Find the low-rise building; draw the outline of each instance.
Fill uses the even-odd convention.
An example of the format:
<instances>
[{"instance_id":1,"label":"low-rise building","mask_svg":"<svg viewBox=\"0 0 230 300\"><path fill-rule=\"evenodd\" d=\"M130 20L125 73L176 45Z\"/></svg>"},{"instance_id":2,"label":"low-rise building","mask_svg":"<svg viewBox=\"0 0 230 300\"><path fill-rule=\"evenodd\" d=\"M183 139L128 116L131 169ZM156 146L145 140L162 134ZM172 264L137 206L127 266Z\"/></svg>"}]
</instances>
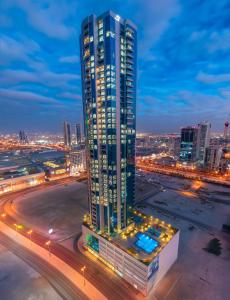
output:
<instances>
[{"instance_id":1,"label":"low-rise building","mask_svg":"<svg viewBox=\"0 0 230 300\"><path fill-rule=\"evenodd\" d=\"M83 245L87 250L143 294L147 295L150 291L164 276L176 260L178 255L179 234L179 230L164 222L156 218L144 214L133 209L131 216L131 222L128 227L119 233L117 233L110 237L100 234L93 230L88 221L89 216L85 216L82 228L82 233Z\"/></svg>"},{"instance_id":2,"label":"low-rise building","mask_svg":"<svg viewBox=\"0 0 230 300\"><path fill-rule=\"evenodd\" d=\"M67 162L69 166L70 171L70 175L73 176L77 175L82 172L85 172L86 170L86 163L85 150L83 149L77 149L70 152L67 157Z\"/></svg>"},{"instance_id":3,"label":"low-rise building","mask_svg":"<svg viewBox=\"0 0 230 300\"><path fill-rule=\"evenodd\" d=\"M42 170L37 170L35 173L31 172L18 174L18 176L16 173L9 175L11 176L3 177L5 175L1 174L0 177L0 195L5 193L19 190L23 189L43 183L45 180L45 172L41 171Z\"/></svg>"}]
</instances>

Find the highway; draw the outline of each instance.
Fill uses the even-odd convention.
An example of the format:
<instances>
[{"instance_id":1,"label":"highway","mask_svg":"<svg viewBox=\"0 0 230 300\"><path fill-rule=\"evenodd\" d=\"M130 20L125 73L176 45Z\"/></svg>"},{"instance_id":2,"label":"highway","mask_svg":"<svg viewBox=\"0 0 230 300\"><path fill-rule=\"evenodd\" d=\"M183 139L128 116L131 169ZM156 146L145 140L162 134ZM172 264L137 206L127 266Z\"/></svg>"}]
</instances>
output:
<instances>
[{"instance_id":1,"label":"highway","mask_svg":"<svg viewBox=\"0 0 230 300\"><path fill-rule=\"evenodd\" d=\"M180 177L190 179L200 180L206 182L230 186L230 181L229 177L225 177L218 175L210 174L193 170L189 170L181 169L174 167L159 165L155 164L151 161L149 160L145 161L145 160L138 159L136 163L136 167L141 170L152 172L160 173L162 174Z\"/></svg>"},{"instance_id":2,"label":"highway","mask_svg":"<svg viewBox=\"0 0 230 300\"><path fill-rule=\"evenodd\" d=\"M106 267L97 261L92 261L84 255L77 249L75 253L59 244L51 241L50 251L80 273L81 267L86 266L85 278L99 290L109 299L114 300L145 299L137 290ZM45 277L54 286L52 280L52 276L54 276L56 290L60 293L64 299L83 299L78 290L74 290L68 279L61 279L61 274L56 275L57 271L49 271L50 265L48 265L44 262L39 262L32 252L30 255L30 265ZM1 216L0 217L3 222L12 228L14 228L16 221L13 217L8 215L2 216L4 212L4 207L8 202L10 203L14 198L39 190L43 190L47 187L54 185L64 184L70 182L76 181L76 178L68 179L67 178L56 182L49 182L39 186L34 187L21 191L2 196L0 199ZM19 250L19 257L24 255L25 261L27 255L26 250L17 248L19 245L12 246L15 242L7 240L7 238L1 235L0 242L1 243L17 255L17 251ZM33 231L32 236L31 235L33 242L45 248L45 243L47 242L47 238L39 233ZM32 228L24 228L17 231L21 234L28 237L27 231ZM23 223L22 219L19 223Z\"/></svg>"}]
</instances>

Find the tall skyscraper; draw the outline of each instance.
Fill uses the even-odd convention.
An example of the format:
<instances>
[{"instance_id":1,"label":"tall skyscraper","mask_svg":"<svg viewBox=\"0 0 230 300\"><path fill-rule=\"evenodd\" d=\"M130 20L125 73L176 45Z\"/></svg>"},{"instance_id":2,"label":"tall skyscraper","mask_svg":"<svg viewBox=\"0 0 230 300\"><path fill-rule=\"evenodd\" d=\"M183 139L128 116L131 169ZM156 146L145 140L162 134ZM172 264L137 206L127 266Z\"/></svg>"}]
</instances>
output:
<instances>
[{"instance_id":1,"label":"tall skyscraper","mask_svg":"<svg viewBox=\"0 0 230 300\"><path fill-rule=\"evenodd\" d=\"M224 124L224 132L223 136L225 140L227 139L228 135L229 121L226 121Z\"/></svg>"},{"instance_id":2,"label":"tall skyscraper","mask_svg":"<svg viewBox=\"0 0 230 300\"><path fill-rule=\"evenodd\" d=\"M192 127L188 126L181 129L181 139L180 156L180 160L183 162L195 162L197 159L197 145L198 129L196 126Z\"/></svg>"},{"instance_id":3,"label":"tall skyscraper","mask_svg":"<svg viewBox=\"0 0 230 300\"><path fill-rule=\"evenodd\" d=\"M19 137L20 143L28 143L28 138L24 130L20 130L19 133Z\"/></svg>"},{"instance_id":4,"label":"tall skyscraper","mask_svg":"<svg viewBox=\"0 0 230 300\"><path fill-rule=\"evenodd\" d=\"M64 144L69 147L71 146L71 127L69 123L65 121L63 125L64 140Z\"/></svg>"},{"instance_id":5,"label":"tall skyscraper","mask_svg":"<svg viewBox=\"0 0 230 300\"><path fill-rule=\"evenodd\" d=\"M119 16L110 11L98 17L90 16L83 21L80 39L81 49L82 87L87 160L89 213L85 215L82 227L82 241L85 248L120 276L131 284L146 296L152 287L161 279L176 259L178 251L179 231L170 225L136 211L134 207L135 167L136 95L136 28L129 20L124 20ZM155 231L167 234L167 248L163 240L156 241ZM144 230L149 230L148 236L143 234ZM149 243L153 245L149 250ZM157 271L158 275L154 276Z\"/></svg>"},{"instance_id":6,"label":"tall skyscraper","mask_svg":"<svg viewBox=\"0 0 230 300\"><path fill-rule=\"evenodd\" d=\"M210 122L203 122L198 124L198 128L197 145L197 158L200 164L204 165L205 159L205 154L206 150L209 146L210 142L211 124Z\"/></svg>"},{"instance_id":7,"label":"tall skyscraper","mask_svg":"<svg viewBox=\"0 0 230 300\"><path fill-rule=\"evenodd\" d=\"M90 212L92 225L100 232L105 232L109 235L115 230L120 230L127 226L127 207L133 204L134 199L135 171L135 142L136 120L136 29L130 20L124 20L110 10L97 18L92 14L83 21L80 39L81 49L82 87L84 114L84 121L87 155Z\"/></svg>"},{"instance_id":8,"label":"tall skyscraper","mask_svg":"<svg viewBox=\"0 0 230 300\"><path fill-rule=\"evenodd\" d=\"M79 123L75 124L76 141L78 145L81 141L81 125L82 124Z\"/></svg>"}]
</instances>

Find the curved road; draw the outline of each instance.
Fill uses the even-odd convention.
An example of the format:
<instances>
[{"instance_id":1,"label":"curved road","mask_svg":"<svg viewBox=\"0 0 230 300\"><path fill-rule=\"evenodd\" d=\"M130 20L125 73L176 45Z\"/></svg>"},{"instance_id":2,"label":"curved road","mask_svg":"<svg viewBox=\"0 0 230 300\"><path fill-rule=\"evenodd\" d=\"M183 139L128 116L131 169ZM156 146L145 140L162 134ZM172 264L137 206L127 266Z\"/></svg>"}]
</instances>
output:
<instances>
[{"instance_id":1,"label":"curved road","mask_svg":"<svg viewBox=\"0 0 230 300\"><path fill-rule=\"evenodd\" d=\"M96 261L91 261L79 251L74 253L60 244L52 242L51 245L51 252L57 256L79 272L82 266L86 266L85 278L110 300L121 300L144 299L142 295L128 283L119 277L113 272L106 267L102 266L102 264ZM68 280L64 278L59 277L56 270L49 272L51 266L44 263L35 264L37 259L30 251L29 253L31 256L30 263L37 271L41 270L46 278L51 282L52 280L52 276L54 276L56 287L60 294L62 294L64 299L86 299L81 296L78 290L73 290ZM7 202L11 202L14 198L37 190L44 189L45 185L35 187L25 190L2 196L0 199L1 214L4 210L4 206ZM25 249L20 250L18 245L13 248L12 241L11 242L1 235L0 242L10 250L8 247L12 247L12 252L14 249L16 256L19 249L19 256L24 254ZM32 237L33 242L43 247L44 247L47 238L37 232L33 232ZM1 218L6 224L12 228L14 227L15 219L8 215ZM26 228L20 231L20 233L28 237L27 232L30 228ZM47 184L48 188L51 185ZM74 295L75 298L70 298Z\"/></svg>"},{"instance_id":2,"label":"curved road","mask_svg":"<svg viewBox=\"0 0 230 300\"><path fill-rule=\"evenodd\" d=\"M74 284L70 281L60 272L52 266L47 264L45 260L41 259L40 257L18 244L7 236L1 233L0 234L0 244L1 244L10 251L19 257L24 261L29 264L32 268L38 271L51 285L62 298L68 300L77 299L75 300L84 299L88 299L82 292L78 290Z\"/></svg>"}]
</instances>

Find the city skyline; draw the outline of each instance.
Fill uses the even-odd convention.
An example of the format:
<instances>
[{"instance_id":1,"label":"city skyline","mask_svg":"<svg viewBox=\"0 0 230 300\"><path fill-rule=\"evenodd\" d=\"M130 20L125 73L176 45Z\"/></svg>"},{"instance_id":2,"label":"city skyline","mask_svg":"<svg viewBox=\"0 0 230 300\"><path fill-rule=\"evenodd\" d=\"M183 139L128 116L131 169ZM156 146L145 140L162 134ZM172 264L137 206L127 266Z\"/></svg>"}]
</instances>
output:
<instances>
[{"instance_id":1,"label":"city skyline","mask_svg":"<svg viewBox=\"0 0 230 300\"><path fill-rule=\"evenodd\" d=\"M0 255L1 274L0 287L2 298L6 300L33 299L55 300L60 299L140 300L155 299L173 300L186 299L225 299L230 292L228 283L230 258L228 235L230 231L230 97L228 67L230 60L229 1L137 0L110 0L106 1L86 0L9 0L0 5L0 25L4 33L0 37Z\"/></svg>"},{"instance_id":2,"label":"city skyline","mask_svg":"<svg viewBox=\"0 0 230 300\"><path fill-rule=\"evenodd\" d=\"M0 17L1 27L1 82L0 95L1 99L0 126L0 132L15 132L20 128L33 131L41 131L60 132L62 124L65 119L73 123L77 119L82 119L80 68L78 36L80 32L80 23L83 17L92 13L98 15L109 9L128 19L135 19L139 30L138 41L139 45L138 74L138 83L137 130L158 133L179 131L179 127L207 120L211 122L213 131L222 131L224 122L229 113L229 76L227 69L229 58L229 49L228 10L227 1L209 1L201 4L197 1L182 3L182 1L165 0L160 2L146 1L144 6L141 0L124 3L117 1L109 1L98 6L96 1L88 1L84 3L73 1L61 1L58 5L53 2L42 1L38 4L28 1L22 2L16 1L9 1L0 9L5 14ZM40 14L35 16L35 11Z\"/></svg>"}]
</instances>

